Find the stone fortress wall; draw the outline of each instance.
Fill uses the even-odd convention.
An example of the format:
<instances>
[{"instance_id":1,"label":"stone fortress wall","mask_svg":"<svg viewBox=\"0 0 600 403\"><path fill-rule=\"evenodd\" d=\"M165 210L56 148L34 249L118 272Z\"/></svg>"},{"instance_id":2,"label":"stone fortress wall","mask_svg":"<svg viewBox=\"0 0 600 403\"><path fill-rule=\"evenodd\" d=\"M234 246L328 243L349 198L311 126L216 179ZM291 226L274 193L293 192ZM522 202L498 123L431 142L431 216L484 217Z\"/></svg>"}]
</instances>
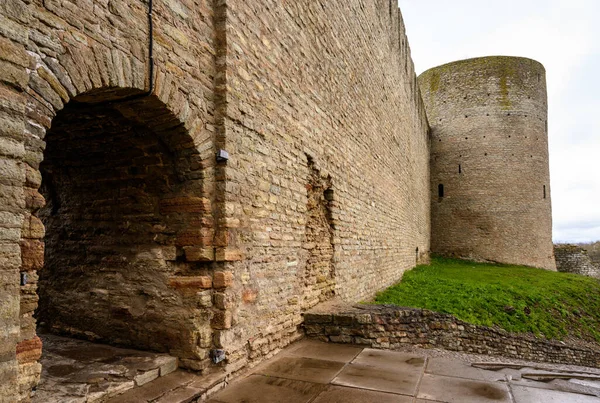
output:
<instances>
[{"instance_id":1,"label":"stone fortress wall","mask_svg":"<svg viewBox=\"0 0 600 403\"><path fill-rule=\"evenodd\" d=\"M27 401L32 388L39 380L41 344L33 312L52 330L103 341L168 352L179 357L182 363L208 363L207 352L212 343L212 305L202 303L215 287L223 287L223 271L210 271L188 253L201 245L212 248L215 149L214 78L216 74L213 2L158 2L154 10L154 63L152 95L143 96L150 86L148 3L133 1L6 0L0 3L0 158L2 169L0 188L0 316L0 395L6 401Z\"/></svg>"},{"instance_id":2,"label":"stone fortress wall","mask_svg":"<svg viewBox=\"0 0 600 403\"><path fill-rule=\"evenodd\" d=\"M302 311L335 295L352 302L367 297L398 280L403 272L429 256L429 154L428 127L400 13L394 1L334 1L266 2L170 0L155 2L152 16L154 65L150 69L148 3L143 1L7 0L0 4L0 261L0 396L7 401L26 401L39 378L41 345L36 317L51 331L139 348L168 352L180 358L180 365L200 371L234 371L299 337ZM212 366L210 351L224 348L228 360ZM214 158L220 148L230 153L227 162Z\"/></svg>"},{"instance_id":3,"label":"stone fortress wall","mask_svg":"<svg viewBox=\"0 0 600 403\"><path fill-rule=\"evenodd\" d=\"M430 208L441 203L431 190L429 126L400 12L394 0L313 0L260 2L169 0L154 2L150 31L148 2L137 0L7 0L0 3L0 338L0 398L10 401L26 401L40 374L41 328L98 341L171 353L179 358L180 365L193 370L234 372L301 337L302 312L335 296L350 303L366 298L399 280L404 271L428 260L431 235L442 231L437 210L432 213L437 224L432 229ZM464 161L456 159L457 149L433 150L434 190L443 175L448 196L441 202L451 207L469 203L480 235L471 238L484 246L466 254L492 260L515 259L520 263L554 268L545 240L550 237L550 196L539 202L537 188L548 182L543 67L524 59L517 59L500 79L493 69L482 69L489 79L479 79L499 105L488 121L476 113L479 123L469 131L491 124L490 159L482 159L474 150L489 141L479 138ZM497 169L496 191L508 170L494 155L504 146L515 150L514 176L523 175L522 182L507 179L505 185L524 187L486 200L498 215L484 220L484 199L473 193L459 203L448 167L463 163L475 186L488 174L476 166ZM464 97L467 93L450 88L450 76L442 75L424 87L429 108L444 94ZM510 232L497 218L513 219L515 213L529 238L511 255ZM211 364L211 351L225 349L226 361ZM533 138L500 142L503 129L512 137L537 135ZM456 120L463 98L442 119ZM435 141L443 128L430 117ZM505 210L512 196L519 208ZM493 230L502 236L493 250ZM539 221L535 231L529 226L533 215ZM519 124L505 123L509 112ZM229 157L215 158L224 149ZM150 64L150 42L155 59Z\"/></svg>"},{"instance_id":4,"label":"stone fortress wall","mask_svg":"<svg viewBox=\"0 0 600 403\"><path fill-rule=\"evenodd\" d=\"M533 266L556 270L553 254L548 148L548 126L545 69L540 63L529 59L513 57L485 57L451 63L431 69L420 75L419 81L431 129L431 186L432 252L457 257Z\"/></svg>"},{"instance_id":5,"label":"stone fortress wall","mask_svg":"<svg viewBox=\"0 0 600 403\"><path fill-rule=\"evenodd\" d=\"M223 111L224 147L233 157L226 167L227 182L223 222L227 228L227 248L239 260L227 263L227 270L234 274L233 285L224 292L232 328L218 331L217 337L228 350L231 365L244 365L247 360L263 355L297 337L303 311L333 296L350 301L370 298L375 292L399 280L403 272L428 257L430 232L429 217L429 147L427 124L401 15L394 1L287 1L267 0L257 6L251 2L228 2L224 62L227 66Z\"/></svg>"},{"instance_id":6,"label":"stone fortress wall","mask_svg":"<svg viewBox=\"0 0 600 403\"><path fill-rule=\"evenodd\" d=\"M600 267L593 262L585 249L579 246L570 244L555 244L554 248L557 270L561 272L564 272L588 276L600 279Z\"/></svg>"}]
</instances>

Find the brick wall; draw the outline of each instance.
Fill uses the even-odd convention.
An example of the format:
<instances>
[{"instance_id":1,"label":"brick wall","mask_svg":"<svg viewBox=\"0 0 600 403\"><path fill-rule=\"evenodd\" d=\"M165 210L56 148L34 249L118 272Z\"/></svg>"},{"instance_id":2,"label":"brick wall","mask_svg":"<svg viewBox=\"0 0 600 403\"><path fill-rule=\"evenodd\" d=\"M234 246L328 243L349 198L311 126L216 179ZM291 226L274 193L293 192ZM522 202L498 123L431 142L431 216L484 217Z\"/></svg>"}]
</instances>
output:
<instances>
[{"instance_id":1,"label":"brick wall","mask_svg":"<svg viewBox=\"0 0 600 403\"><path fill-rule=\"evenodd\" d=\"M222 87L223 146L232 156L222 173L227 180L222 189L224 202L220 241L232 261L226 264L235 281L225 295L232 318L231 329L221 331L217 337L229 348L231 369L251 358L261 356L299 336L302 310L333 294L351 302L364 299L397 281L405 270L415 266L417 247L426 259L429 249L429 182L427 125L400 13L394 1L305 1L285 2L270 0L257 3L230 1L222 14L227 31L220 33L227 46L218 65L228 66ZM314 213L315 175L320 177L318 187L328 187L326 208L330 217L329 230ZM324 259L317 260L310 234L330 232L320 246Z\"/></svg>"},{"instance_id":2,"label":"brick wall","mask_svg":"<svg viewBox=\"0 0 600 403\"><path fill-rule=\"evenodd\" d=\"M591 277L600 278L600 267L599 267L593 263L586 250L576 245L566 244L556 244L554 247L557 269L558 271L583 275Z\"/></svg>"},{"instance_id":3,"label":"brick wall","mask_svg":"<svg viewBox=\"0 0 600 403\"><path fill-rule=\"evenodd\" d=\"M548 151L548 132L547 99L544 67L534 60L512 57L486 57L455 62L428 70L418 77L431 128L431 184L432 252L464 258L526 265L555 270L551 234L552 225ZM443 197L439 196L442 185Z\"/></svg>"},{"instance_id":4,"label":"brick wall","mask_svg":"<svg viewBox=\"0 0 600 403\"><path fill-rule=\"evenodd\" d=\"M233 371L300 336L301 311L334 295L353 301L367 297L398 280L418 260L427 260L429 248L429 146L426 121L400 13L393 1L312 1L220 2L169 0L154 3L154 85L152 95L134 99L150 88L147 1L6 0L0 3L0 210L0 379L1 398L26 401L41 372L38 361L42 346L35 333L39 286L39 317L53 330L85 337L170 352L187 368L207 370L210 348L227 349L226 370ZM217 149L228 150L230 161L215 161Z\"/></svg>"},{"instance_id":5,"label":"brick wall","mask_svg":"<svg viewBox=\"0 0 600 403\"><path fill-rule=\"evenodd\" d=\"M214 193L214 100L215 52L212 2L172 0L154 4L154 88L153 95L125 102L122 98L143 93L150 85L148 54L148 4L141 1L73 1L67 0L29 1L7 0L0 3L0 162L3 168L0 210L3 218L0 223L0 380L0 396L7 401L26 400L41 371L38 362L42 346L36 335L36 321L33 315L38 305L38 285L43 287L40 313L49 326L65 332L166 350L200 367L208 365L208 350L212 343L212 268L201 262L199 251L212 248L212 209ZM158 344L143 340L143 326L163 326ZM136 332L119 332L127 321Z\"/></svg>"}]
</instances>

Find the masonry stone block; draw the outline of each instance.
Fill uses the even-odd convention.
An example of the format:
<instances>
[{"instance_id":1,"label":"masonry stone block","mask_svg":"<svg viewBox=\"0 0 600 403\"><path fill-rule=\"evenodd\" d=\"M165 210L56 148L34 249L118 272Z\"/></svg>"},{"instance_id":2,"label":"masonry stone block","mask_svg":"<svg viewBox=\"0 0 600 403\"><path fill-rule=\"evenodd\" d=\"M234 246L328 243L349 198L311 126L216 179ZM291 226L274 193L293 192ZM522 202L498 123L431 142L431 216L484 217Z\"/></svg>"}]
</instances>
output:
<instances>
[{"instance_id":1,"label":"masonry stone block","mask_svg":"<svg viewBox=\"0 0 600 403\"><path fill-rule=\"evenodd\" d=\"M202 261L209 262L207 261L212 261L215 259L214 248L208 248L188 246L183 248L185 253L186 260L191 262Z\"/></svg>"},{"instance_id":2,"label":"masonry stone block","mask_svg":"<svg viewBox=\"0 0 600 403\"><path fill-rule=\"evenodd\" d=\"M237 249L229 248L216 248L215 259L218 261L226 261L226 262L243 260L244 257L243 252Z\"/></svg>"},{"instance_id":3,"label":"masonry stone block","mask_svg":"<svg viewBox=\"0 0 600 403\"><path fill-rule=\"evenodd\" d=\"M22 239L20 244L21 248L21 257L22 261L21 270L39 270L43 268L44 262L44 242L40 240L32 239Z\"/></svg>"},{"instance_id":4,"label":"masonry stone block","mask_svg":"<svg viewBox=\"0 0 600 403\"><path fill-rule=\"evenodd\" d=\"M215 312L212 321L212 326L214 329L218 329L222 330L231 328L232 320L232 315L230 311L225 311L219 310Z\"/></svg>"},{"instance_id":5,"label":"masonry stone block","mask_svg":"<svg viewBox=\"0 0 600 403\"><path fill-rule=\"evenodd\" d=\"M42 351L42 343L40 338L36 336L37 337L28 340L24 340L18 343L16 347L16 354L17 360L21 363L25 363L36 362L40 358Z\"/></svg>"},{"instance_id":6,"label":"masonry stone block","mask_svg":"<svg viewBox=\"0 0 600 403\"><path fill-rule=\"evenodd\" d=\"M220 288L224 288L229 287L233 284L233 278L234 280L233 273L231 272L223 272L219 271L214 273L213 278L213 286L218 289Z\"/></svg>"},{"instance_id":7,"label":"masonry stone block","mask_svg":"<svg viewBox=\"0 0 600 403\"><path fill-rule=\"evenodd\" d=\"M175 289L185 292L191 291L195 291L201 289L207 289L212 287L212 279L208 276L177 276L169 278L169 285Z\"/></svg>"}]
</instances>

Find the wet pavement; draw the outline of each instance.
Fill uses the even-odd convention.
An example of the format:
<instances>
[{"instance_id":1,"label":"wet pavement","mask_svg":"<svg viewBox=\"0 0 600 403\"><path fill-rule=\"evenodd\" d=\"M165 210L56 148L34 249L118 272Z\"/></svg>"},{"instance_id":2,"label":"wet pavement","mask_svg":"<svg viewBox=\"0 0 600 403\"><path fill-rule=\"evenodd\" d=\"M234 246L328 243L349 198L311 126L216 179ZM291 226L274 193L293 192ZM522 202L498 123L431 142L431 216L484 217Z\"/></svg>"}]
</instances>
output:
<instances>
[{"instance_id":1,"label":"wet pavement","mask_svg":"<svg viewBox=\"0 0 600 403\"><path fill-rule=\"evenodd\" d=\"M71 403L105 401L109 397L118 395L130 389L143 385L156 379L167 375L177 370L177 359L167 355L120 348L52 335L42 334L43 352L41 360L42 368L41 381L37 387L32 402L37 403L47 403L52 402Z\"/></svg>"},{"instance_id":2,"label":"wet pavement","mask_svg":"<svg viewBox=\"0 0 600 403\"><path fill-rule=\"evenodd\" d=\"M471 362L445 357L433 357L411 353L369 349L355 346L323 343L311 340L303 340L287 348L270 360L258 366L248 375L235 381L210 399L210 403L269 403L273 402L306 403L392 403L430 403L434 402L469 403L600 403L600 374L597 369L586 372L566 371L562 368L530 363L526 364Z\"/></svg>"},{"instance_id":3,"label":"wet pavement","mask_svg":"<svg viewBox=\"0 0 600 403\"><path fill-rule=\"evenodd\" d=\"M177 369L177 359L166 355L118 348L55 336L43 335L44 346L42 379L33 398L34 403L49 402L73 403L86 402L128 403L184 403L204 401L215 403L437 403L600 403L600 370L568 366L528 363L455 353L416 349L403 352L370 349L349 345L325 343L313 340L303 340L290 346L225 387L227 378L224 374L201 375Z\"/></svg>"}]
</instances>

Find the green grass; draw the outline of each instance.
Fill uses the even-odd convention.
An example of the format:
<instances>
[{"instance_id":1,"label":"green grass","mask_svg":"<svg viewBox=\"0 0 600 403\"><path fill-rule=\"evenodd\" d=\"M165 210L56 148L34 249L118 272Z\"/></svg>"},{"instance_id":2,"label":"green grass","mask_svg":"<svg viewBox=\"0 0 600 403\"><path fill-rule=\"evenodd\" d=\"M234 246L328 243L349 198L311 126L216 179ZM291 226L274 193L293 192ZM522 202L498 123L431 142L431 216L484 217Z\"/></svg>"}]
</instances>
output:
<instances>
[{"instance_id":1,"label":"green grass","mask_svg":"<svg viewBox=\"0 0 600 403\"><path fill-rule=\"evenodd\" d=\"M590 341L600 342L600 280L571 274L554 272L529 267L478 263L453 259L433 258L431 264L419 266L405 273L401 282L378 294L374 303L421 308L450 314L469 323L491 327L497 326L511 332L529 332L552 339L562 339L567 335Z\"/></svg>"}]
</instances>

